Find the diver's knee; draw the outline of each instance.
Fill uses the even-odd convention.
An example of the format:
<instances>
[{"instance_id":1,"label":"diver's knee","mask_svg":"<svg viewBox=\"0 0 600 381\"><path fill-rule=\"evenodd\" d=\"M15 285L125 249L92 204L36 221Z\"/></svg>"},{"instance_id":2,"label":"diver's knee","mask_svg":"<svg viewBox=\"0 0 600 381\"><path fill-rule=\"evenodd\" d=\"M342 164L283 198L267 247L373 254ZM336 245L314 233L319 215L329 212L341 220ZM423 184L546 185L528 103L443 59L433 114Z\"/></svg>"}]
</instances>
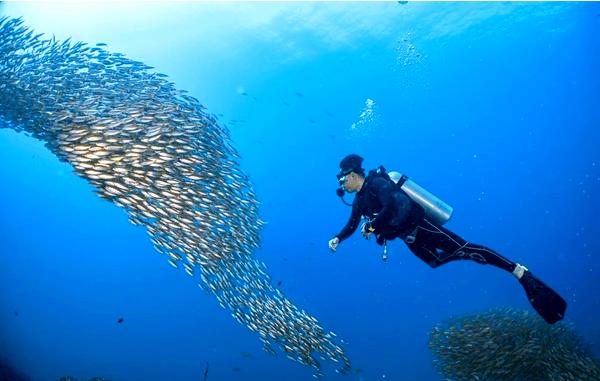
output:
<instances>
[{"instance_id":1,"label":"diver's knee","mask_svg":"<svg viewBox=\"0 0 600 381\"><path fill-rule=\"evenodd\" d=\"M435 268L439 267L442 263L436 260L429 260L431 261L426 261L426 262L430 267L435 269Z\"/></svg>"}]
</instances>

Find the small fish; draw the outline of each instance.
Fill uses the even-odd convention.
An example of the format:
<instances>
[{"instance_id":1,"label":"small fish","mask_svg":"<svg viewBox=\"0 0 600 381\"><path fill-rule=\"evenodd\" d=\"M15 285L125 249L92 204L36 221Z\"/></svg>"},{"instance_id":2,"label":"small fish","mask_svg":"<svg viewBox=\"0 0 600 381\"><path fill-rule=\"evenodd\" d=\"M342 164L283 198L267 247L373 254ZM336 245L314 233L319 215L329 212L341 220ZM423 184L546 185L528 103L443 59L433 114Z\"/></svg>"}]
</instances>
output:
<instances>
[{"instance_id":1,"label":"small fish","mask_svg":"<svg viewBox=\"0 0 600 381\"><path fill-rule=\"evenodd\" d=\"M117 321L118 324L123 323L124 320L121 316Z\"/></svg>"},{"instance_id":2,"label":"small fish","mask_svg":"<svg viewBox=\"0 0 600 381\"><path fill-rule=\"evenodd\" d=\"M281 286L282 282L283 281L278 281L277 284L279 286Z\"/></svg>"},{"instance_id":3,"label":"small fish","mask_svg":"<svg viewBox=\"0 0 600 381\"><path fill-rule=\"evenodd\" d=\"M203 374L203 381L206 381L208 376L209 368L209 362L206 362L206 366Z\"/></svg>"}]
</instances>

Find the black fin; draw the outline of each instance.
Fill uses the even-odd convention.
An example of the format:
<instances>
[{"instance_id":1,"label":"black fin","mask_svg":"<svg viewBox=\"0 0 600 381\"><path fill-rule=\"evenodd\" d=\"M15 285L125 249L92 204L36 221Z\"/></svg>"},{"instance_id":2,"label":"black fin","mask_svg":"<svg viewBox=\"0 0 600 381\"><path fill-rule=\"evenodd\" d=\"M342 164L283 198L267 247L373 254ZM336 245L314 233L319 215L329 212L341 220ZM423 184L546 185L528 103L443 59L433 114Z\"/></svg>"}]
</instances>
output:
<instances>
[{"instance_id":1,"label":"black fin","mask_svg":"<svg viewBox=\"0 0 600 381\"><path fill-rule=\"evenodd\" d=\"M561 296L540 280L533 275L530 271L526 271L519 281L523 286L530 302L533 307L544 320L550 324L553 324L559 321L564 317L567 305L566 301Z\"/></svg>"}]
</instances>

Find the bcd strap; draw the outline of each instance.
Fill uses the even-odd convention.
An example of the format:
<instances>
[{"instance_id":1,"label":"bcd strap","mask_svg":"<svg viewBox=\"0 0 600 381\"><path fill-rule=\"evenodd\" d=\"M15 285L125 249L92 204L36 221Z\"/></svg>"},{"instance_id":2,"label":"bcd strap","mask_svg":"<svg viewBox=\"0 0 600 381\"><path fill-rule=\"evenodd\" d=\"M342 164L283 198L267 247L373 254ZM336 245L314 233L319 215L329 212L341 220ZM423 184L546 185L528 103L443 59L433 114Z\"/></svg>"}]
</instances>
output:
<instances>
[{"instance_id":1,"label":"bcd strap","mask_svg":"<svg viewBox=\"0 0 600 381\"><path fill-rule=\"evenodd\" d=\"M407 176L403 174L399 180L397 184L398 189L399 188L403 186L406 181L407 179L408 181L408 176Z\"/></svg>"}]
</instances>

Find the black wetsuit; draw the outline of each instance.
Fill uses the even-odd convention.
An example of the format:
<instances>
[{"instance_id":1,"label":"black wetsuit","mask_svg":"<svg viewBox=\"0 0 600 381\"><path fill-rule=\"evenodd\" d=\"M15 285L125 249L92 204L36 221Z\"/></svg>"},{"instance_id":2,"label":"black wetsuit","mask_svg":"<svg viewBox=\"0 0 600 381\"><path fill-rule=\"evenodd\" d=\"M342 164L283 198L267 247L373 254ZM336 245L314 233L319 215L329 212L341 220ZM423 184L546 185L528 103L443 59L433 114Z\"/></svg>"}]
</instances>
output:
<instances>
[{"instance_id":1,"label":"black wetsuit","mask_svg":"<svg viewBox=\"0 0 600 381\"><path fill-rule=\"evenodd\" d=\"M337 236L341 242L355 232L363 215L368 218L373 229L378 243L382 244L387 240L400 238L404 240L411 251L422 260L434 268L454 260L467 259L475 261L481 264L490 264L510 272L514 270L516 264L490 249L486 247L468 242L444 227L436 225L426 218L423 208L412 200L387 177L372 171L366 178L362 188L356 195L352 207L352 212L349 220L342 230ZM415 240L406 239L407 235Z\"/></svg>"}]
</instances>

